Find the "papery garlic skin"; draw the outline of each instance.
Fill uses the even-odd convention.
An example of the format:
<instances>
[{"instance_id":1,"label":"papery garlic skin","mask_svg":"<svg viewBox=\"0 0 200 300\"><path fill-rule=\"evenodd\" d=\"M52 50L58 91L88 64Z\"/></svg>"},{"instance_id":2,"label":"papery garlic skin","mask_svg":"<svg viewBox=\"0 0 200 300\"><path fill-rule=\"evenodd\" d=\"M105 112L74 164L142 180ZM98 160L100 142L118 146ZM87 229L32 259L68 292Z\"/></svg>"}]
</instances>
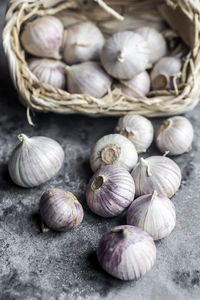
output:
<instances>
[{"instance_id":1,"label":"papery garlic skin","mask_svg":"<svg viewBox=\"0 0 200 300\"><path fill-rule=\"evenodd\" d=\"M59 143L54 140L50 138L41 136L37 136L29 138L25 134L20 134L18 137L21 141L14 150L11 156L8 164L8 168L10 176L14 183L22 187L28 188L38 186L52 178L60 169L62 167L64 160L64 153L63 149Z\"/></svg>"},{"instance_id":2,"label":"papery garlic skin","mask_svg":"<svg viewBox=\"0 0 200 300\"><path fill-rule=\"evenodd\" d=\"M169 150L169 155L178 155L182 154L191 150L191 147L194 135L194 131L192 125L188 119L184 117L180 116L176 116L168 119L164 121L158 130L156 136L156 143L159 150L163 153L164 153Z\"/></svg>"},{"instance_id":3,"label":"papery garlic skin","mask_svg":"<svg viewBox=\"0 0 200 300\"><path fill-rule=\"evenodd\" d=\"M146 42L142 36L136 33L129 31L125 31L123 32L119 32L115 34L106 41L102 50L101 55L101 61L103 66L107 72L107 73L116 78L121 79L131 79L138 74L142 72L146 69L149 59L149 50Z\"/></svg>"},{"instance_id":4,"label":"papery garlic skin","mask_svg":"<svg viewBox=\"0 0 200 300\"><path fill-rule=\"evenodd\" d=\"M99 98L103 97L108 91L110 88L112 83L112 79L110 77L101 67L99 63L95 62L85 62L80 64L67 67L67 87L69 92L73 94L86 94L94 97Z\"/></svg>"},{"instance_id":5,"label":"papery garlic skin","mask_svg":"<svg viewBox=\"0 0 200 300\"><path fill-rule=\"evenodd\" d=\"M63 24L56 18L52 16L45 16L37 18L33 21L27 23L24 29L21 34L21 42L24 49L30 54L41 57L60 59L61 57L60 53L63 42L63 38L64 30Z\"/></svg>"},{"instance_id":6,"label":"papery garlic skin","mask_svg":"<svg viewBox=\"0 0 200 300\"><path fill-rule=\"evenodd\" d=\"M132 79L124 81L117 85L117 87L121 89L122 92L126 95L136 98L141 98L141 97L146 95L150 90L151 83L150 78L147 72L145 71L137 75L132 78Z\"/></svg>"},{"instance_id":7,"label":"papery garlic skin","mask_svg":"<svg viewBox=\"0 0 200 300\"><path fill-rule=\"evenodd\" d=\"M169 158L162 156L152 156L145 159L141 158L138 164L136 165L131 174L132 174L135 184L136 192L136 196L140 196L146 194L151 194L155 190L160 194L169 198L170 198L176 193L180 186L181 182L181 172L179 166L173 161Z\"/></svg>"},{"instance_id":8,"label":"papery garlic skin","mask_svg":"<svg viewBox=\"0 0 200 300\"><path fill-rule=\"evenodd\" d=\"M98 60L102 49L104 44L104 37L100 30L99 30L97 26L90 22L81 22L83 23L76 24L68 28L65 37L64 44L63 57L65 62L70 65L92 60Z\"/></svg>"},{"instance_id":9,"label":"papery garlic skin","mask_svg":"<svg viewBox=\"0 0 200 300\"><path fill-rule=\"evenodd\" d=\"M126 169L126 170L131 171L136 164L138 159L138 155L136 151L135 146L125 137L119 134L111 134L103 137L98 140L91 153L90 160L90 164L91 168L94 172L100 168L109 165L113 165L120 166Z\"/></svg>"},{"instance_id":10,"label":"papery garlic skin","mask_svg":"<svg viewBox=\"0 0 200 300\"><path fill-rule=\"evenodd\" d=\"M141 229L133 226L127 225L123 225L115 227L111 230L104 234L100 241L98 245L97 252L97 257L99 262L103 269L111 275L119 279L124 280L131 280L138 279L141 277L152 268L155 262L156 258L156 247L152 238L149 234L145 232Z\"/></svg>"},{"instance_id":11,"label":"papery garlic skin","mask_svg":"<svg viewBox=\"0 0 200 300\"><path fill-rule=\"evenodd\" d=\"M181 70L182 65L180 59L176 57L163 57L156 63L152 70L150 75L152 84L152 88L155 90L170 89L174 89L174 85L173 81L174 75L178 74Z\"/></svg>"},{"instance_id":12,"label":"papery garlic skin","mask_svg":"<svg viewBox=\"0 0 200 300\"><path fill-rule=\"evenodd\" d=\"M160 195L159 196L156 191L152 194L150 194L141 196L135 200L133 202L130 206L127 212L127 224L139 227L150 234L154 240L158 240L163 238L167 236L171 233L175 226L176 222L176 214L174 205L171 200L164 196Z\"/></svg>"},{"instance_id":13,"label":"papery garlic skin","mask_svg":"<svg viewBox=\"0 0 200 300\"><path fill-rule=\"evenodd\" d=\"M134 145L138 153L146 152L146 151L152 143L154 135L154 130L151 122L146 118L139 115L129 114L125 116L120 118L116 127L116 132L128 138Z\"/></svg>"},{"instance_id":14,"label":"papery garlic skin","mask_svg":"<svg viewBox=\"0 0 200 300\"><path fill-rule=\"evenodd\" d=\"M96 214L103 217L112 217L118 215L127 208L134 199L135 191L135 185L132 177L128 171L121 167L112 165L109 165L102 168L95 173L91 179L89 183L87 188L86 197L87 203L91 210Z\"/></svg>"},{"instance_id":15,"label":"papery garlic skin","mask_svg":"<svg viewBox=\"0 0 200 300\"><path fill-rule=\"evenodd\" d=\"M64 89L66 82L66 74L65 65L60 61L53 60L49 59L40 59L35 58L29 60L28 63L29 68L34 75L42 82L47 83L57 88Z\"/></svg>"},{"instance_id":16,"label":"papery garlic skin","mask_svg":"<svg viewBox=\"0 0 200 300\"><path fill-rule=\"evenodd\" d=\"M146 41L150 51L149 58L149 63L152 64L153 64L161 58L167 54L167 45L165 40L162 34L160 33L155 29L151 27L145 26L137 29L136 29L135 33L136 32L142 36L145 40Z\"/></svg>"},{"instance_id":17,"label":"papery garlic skin","mask_svg":"<svg viewBox=\"0 0 200 300\"><path fill-rule=\"evenodd\" d=\"M82 222L84 213L83 214L83 209L80 203L74 195L70 192L66 191L56 188L51 189L43 194L40 200L40 213L41 217L45 224L49 228L56 231L66 231L78 225Z\"/></svg>"}]
</instances>

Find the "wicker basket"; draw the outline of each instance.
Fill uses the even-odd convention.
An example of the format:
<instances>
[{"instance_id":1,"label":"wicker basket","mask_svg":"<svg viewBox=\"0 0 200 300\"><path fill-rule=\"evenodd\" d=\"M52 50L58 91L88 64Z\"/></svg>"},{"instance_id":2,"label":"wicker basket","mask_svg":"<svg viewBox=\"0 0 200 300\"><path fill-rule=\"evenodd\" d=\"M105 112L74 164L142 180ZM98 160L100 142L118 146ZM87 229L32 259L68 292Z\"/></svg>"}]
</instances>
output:
<instances>
[{"instance_id":1,"label":"wicker basket","mask_svg":"<svg viewBox=\"0 0 200 300\"><path fill-rule=\"evenodd\" d=\"M4 47L9 63L11 76L19 95L19 99L27 106L28 110L32 109L45 112L49 111L59 113L82 113L95 116L104 115L122 115L131 112L148 116L157 116L178 114L183 113L195 107L199 100L200 88L200 75L199 71L200 67L200 41L199 37L200 23L200 4L199 0L122 0L106 0L106 3L101 0L28 0L11 0L7 11L6 20L6 24L3 35L3 41ZM26 55L21 46L19 38L21 28L25 22L34 16L53 15L57 15L62 19L64 12L77 12L82 20L89 17L104 29L104 22L112 24L112 28L117 28L129 22L122 21L123 16L129 15L133 20L139 16L147 21L158 20L164 19L179 35L184 42L189 48L181 74L177 74L181 83L172 91L159 91L152 93L147 97L136 99L124 95L117 89L111 91L103 98L97 99L88 95L72 94L40 82L30 71L26 62ZM110 32L105 30L105 34Z\"/></svg>"}]
</instances>

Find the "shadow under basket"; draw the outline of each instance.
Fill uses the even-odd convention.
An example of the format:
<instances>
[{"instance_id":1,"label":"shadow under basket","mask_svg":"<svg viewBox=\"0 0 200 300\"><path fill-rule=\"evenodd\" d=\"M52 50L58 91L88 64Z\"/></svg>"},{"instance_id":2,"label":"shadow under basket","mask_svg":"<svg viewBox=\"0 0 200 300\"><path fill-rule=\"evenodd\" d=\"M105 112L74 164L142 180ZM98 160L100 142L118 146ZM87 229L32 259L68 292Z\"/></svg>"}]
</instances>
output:
<instances>
[{"instance_id":1,"label":"shadow under basket","mask_svg":"<svg viewBox=\"0 0 200 300\"><path fill-rule=\"evenodd\" d=\"M19 99L29 109L44 112L51 112L68 114L75 113L80 113L95 116L111 115L116 116L123 115L132 112L143 115L153 117L180 114L192 109L196 106L199 100L200 90L200 39L199 35L200 25L200 4L199 0L165 0L107 0L103 2L103 0L32 0L28 1L20 0L11 0L9 4L6 16L6 23L3 35L3 42L5 51L8 58L11 76L19 95ZM174 90L169 91L167 90L152 92L148 95L139 99L129 97L121 93L119 89L110 90L107 95L100 99L95 98L88 95L76 94L71 94L66 91L55 88L47 84L41 83L31 72L28 67L26 60L26 53L22 48L20 42L20 32L25 23L37 16L54 15L58 17L61 21L66 20L69 13L78 15L81 20L90 20L96 23L106 36L108 36L116 31L127 30L131 30L139 26L135 24L155 26L162 31L162 25L166 24L176 32L188 49L186 54L181 72L177 76L179 84L176 85Z\"/></svg>"}]
</instances>

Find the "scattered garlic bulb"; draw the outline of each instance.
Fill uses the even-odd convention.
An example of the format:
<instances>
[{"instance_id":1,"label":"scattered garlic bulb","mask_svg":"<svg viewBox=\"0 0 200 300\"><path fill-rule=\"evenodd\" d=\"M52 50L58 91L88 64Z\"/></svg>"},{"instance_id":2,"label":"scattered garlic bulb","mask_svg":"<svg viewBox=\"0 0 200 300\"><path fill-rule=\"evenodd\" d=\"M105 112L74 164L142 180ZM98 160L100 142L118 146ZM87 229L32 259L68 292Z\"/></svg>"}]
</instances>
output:
<instances>
[{"instance_id":1,"label":"scattered garlic bulb","mask_svg":"<svg viewBox=\"0 0 200 300\"><path fill-rule=\"evenodd\" d=\"M151 194L155 190L160 194L169 198L173 196L179 188L181 183L181 172L179 166L175 162L168 158L163 156L152 156L145 159L141 158L139 162L133 170L132 174L135 184L136 191L136 195L138 196L146 194Z\"/></svg>"},{"instance_id":2,"label":"scattered garlic bulb","mask_svg":"<svg viewBox=\"0 0 200 300\"><path fill-rule=\"evenodd\" d=\"M40 200L40 213L41 217L45 224L49 228L56 231L66 231L78 225L82 222L83 218L83 209L81 204L71 192L65 191L57 188L53 188L43 194Z\"/></svg>"},{"instance_id":3,"label":"scattered garlic bulb","mask_svg":"<svg viewBox=\"0 0 200 300\"><path fill-rule=\"evenodd\" d=\"M63 42L63 38L64 30L63 24L56 18L52 16L37 17L34 21L27 23L24 29L21 34L21 42L24 49L29 53L36 56L60 59L61 57L60 53Z\"/></svg>"},{"instance_id":4,"label":"scattered garlic bulb","mask_svg":"<svg viewBox=\"0 0 200 300\"><path fill-rule=\"evenodd\" d=\"M133 226L127 225L123 225L115 227L108 232L104 234L99 243L97 249L97 257L100 264L104 270L113 276L119 279L124 280L131 280L138 279L151 269L155 262L156 258L156 247L154 242L151 236L146 232L139 228Z\"/></svg>"},{"instance_id":5,"label":"scattered garlic bulb","mask_svg":"<svg viewBox=\"0 0 200 300\"><path fill-rule=\"evenodd\" d=\"M150 51L149 58L149 63L152 64L153 64L161 58L167 54L167 45L165 40L162 34L160 33L155 29L151 27L146 26L138 28L135 32L136 32L142 36L145 40L146 41Z\"/></svg>"},{"instance_id":6,"label":"scattered garlic bulb","mask_svg":"<svg viewBox=\"0 0 200 300\"><path fill-rule=\"evenodd\" d=\"M17 146L14 150L10 158L8 165L9 172L10 176L14 183L22 187L34 187L39 185L49 180L59 171L63 164L64 158L64 152L62 148L59 143L54 140L50 138L41 136L37 136L29 138L25 134L20 134L18 137L21 142Z\"/></svg>"},{"instance_id":7,"label":"scattered garlic bulb","mask_svg":"<svg viewBox=\"0 0 200 300\"><path fill-rule=\"evenodd\" d=\"M35 59L30 59L28 62L29 67L32 73L42 82L47 83L57 88L64 89L66 81L65 76L66 78L66 74L65 65L60 61L58 61L49 59L45 59L33 58Z\"/></svg>"},{"instance_id":8,"label":"scattered garlic bulb","mask_svg":"<svg viewBox=\"0 0 200 300\"><path fill-rule=\"evenodd\" d=\"M164 152L169 151L169 155L178 155L188 151L191 150L191 146L193 139L194 133L193 128L189 120L184 117L180 116L175 116L164 121L158 130L158 131L156 135L156 142L157 146L161 152L166 153Z\"/></svg>"},{"instance_id":9,"label":"scattered garlic bulb","mask_svg":"<svg viewBox=\"0 0 200 300\"><path fill-rule=\"evenodd\" d=\"M109 75L107 75L101 67L99 63L95 62L85 62L80 64L71 66L66 68L67 70L67 83L68 91L71 93L87 94L97 98L101 98L103 96L107 93L111 86L112 80Z\"/></svg>"},{"instance_id":10,"label":"scattered garlic bulb","mask_svg":"<svg viewBox=\"0 0 200 300\"><path fill-rule=\"evenodd\" d=\"M94 175L90 181L88 186L86 195L87 203L91 210L96 214L103 217L111 217L116 216L126 209L134 199L135 191L135 185L132 177L129 172L125 169L121 167L112 165L108 165L103 168L99 169Z\"/></svg>"},{"instance_id":11,"label":"scattered garlic bulb","mask_svg":"<svg viewBox=\"0 0 200 300\"><path fill-rule=\"evenodd\" d=\"M148 119L139 115L129 114L125 116L120 118L117 125L116 130L116 132L128 138L134 145L138 153L144 152L148 149L152 142L153 141L154 131L152 124Z\"/></svg>"},{"instance_id":12,"label":"scattered garlic bulb","mask_svg":"<svg viewBox=\"0 0 200 300\"><path fill-rule=\"evenodd\" d=\"M121 83L116 86L119 87L124 94L135 98L141 98L141 96L145 96L150 90L150 84L151 86L150 78L147 72L145 71L137 75L132 78L133 79L121 81Z\"/></svg>"},{"instance_id":13,"label":"scattered garlic bulb","mask_svg":"<svg viewBox=\"0 0 200 300\"><path fill-rule=\"evenodd\" d=\"M175 226L176 222L176 214L174 205L171 200L164 196L158 195L156 191L152 194L144 195L140 197L133 201L133 202L129 208L127 214L127 224L132 225L139 227L150 234L154 240L158 240L163 238L167 236L171 233Z\"/></svg>"},{"instance_id":14,"label":"scattered garlic bulb","mask_svg":"<svg viewBox=\"0 0 200 300\"><path fill-rule=\"evenodd\" d=\"M65 62L69 64L75 64L91 60L96 60L99 58L102 48L104 44L104 39L103 35L96 25L90 22L84 22L82 23L76 24L68 28L65 37L63 55Z\"/></svg>"},{"instance_id":15,"label":"scattered garlic bulb","mask_svg":"<svg viewBox=\"0 0 200 300\"><path fill-rule=\"evenodd\" d=\"M173 57L164 57L156 63L150 75L151 76L152 86L154 90L171 89L175 88L174 87L173 80L175 74L179 73L181 69L181 61L179 58Z\"/></svg>"},{"instance_id":16,"label":"scattered garlic bulb","mask_svg":"<svg viewBox=\"0 0 200 300\"><path fill-rule=\"evenodd\" d=\"M98 140L95 146L92 151L90 158L90 162L91 168L94 172L100 168L101 167L103 167L107 165L115 165L120 166L125 168L126 170L131 171L136 164L138 159L138 156L134 145L125 137L119 134L111 134L103 137Z\"/></svg>"},{"instance_id":17,"label":"scattered garlic bulb","mask_svg":"<svg viewBox=\"0 0 200 300\"><path fill-rule=\"evenodd\" d=\"M116 78L121 79L130 79L142 72L146 69L148 63L149 57L149 50L146 42L142 36L136 33L129 31L125 31L123 32L119 32L115 34L110 38L106 41L101 54L101 61L103 66L107 72L107 73Z\"/></svg>"}]
</instances>

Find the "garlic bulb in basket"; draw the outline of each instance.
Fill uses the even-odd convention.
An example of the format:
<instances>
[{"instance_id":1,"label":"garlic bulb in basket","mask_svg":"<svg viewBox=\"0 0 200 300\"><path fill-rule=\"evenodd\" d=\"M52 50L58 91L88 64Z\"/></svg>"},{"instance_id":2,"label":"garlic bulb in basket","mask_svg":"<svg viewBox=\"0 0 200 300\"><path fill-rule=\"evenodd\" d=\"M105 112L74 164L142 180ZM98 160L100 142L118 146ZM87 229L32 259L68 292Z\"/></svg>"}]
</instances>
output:
<instances>
[{"instance_id":1,"label":"garlic bulb in basket","mask_svg":"<svg viewBox=\"0 0 200 300\"><path fill-rule=\"evenodd\" d=\"M64 158L64 153L63 149L58 142L50 138L41 136L37 136L29 138L25 134L20 134L18 137L21 142L14 150L10 158L8 165L9 172L10 176L14 183L22 187L34 187L39 185L49 180L59 171L63 164Z\"/></svg>"},{"instance_id":2,"label":"garlic bulb in basket","mask_svg":"<svg viewBox=\"0 0 200 300\"><path fill-rule=\"evenodd\" d=\"M156 135L156 143L159 150L164 153L169 150L169 155L177 155L185 153L183 152L188 152L191 148L192 143L194 134L194 131L192 126L189 120L184 117L180 116L175 116L164 121L158 130L157 134Z\"/></svg>"},{"instance_id":3,"label":"garlic bulb in basket","mask_svg":"<svg viewBox=\"0 0 200 300\"><path fill-rule=\"evenodd\" d=\"M115 34L106 41L102 50L101 55L101 61L103 66L107 72L107 73L116 78L121 79L130 79L142 72L146 69L149 59L149 50L146 42L142 36L136 33L129 31L125 31L123 32L119 32Z\"/></svg>"},{"instance_id":4,"label":"garlic bulb in basket","mask_svg":"<svg viewBox=\"0 0 200 300\"><path fill-rule=\"evenodd\" d=\"M103 69L101 67L99 63L95 62L85 62L80 64L71 66L66 68L67 72L67 83L68 91L71 93L87 94L97 98L101 98L103 96L107 93L111 86L112 80L109 75L107 75Z\"/></svg>"},{"instance_id":5,"label":"garlic bulb in basket","mask_svg":"<svg viewBox=\"0 0 200 300\"><path fill-rule=\"evenodd\" d=\"M82 23L76 24L68 28L65 34L64 48L63 53L63 57L66 63L71 64L75 64L91 60L96 60L99 58L102 48L104 44L104 39L103 35L96 25L90 22L84 22Z\"/></svg>"},{"instance_id":6,"label":"garlic bulb in basket","mask_svg":"<svg viewBox=\"0 0 200 300\"><path fill-rule=\"evenodd\" d=\"M179 188L181 183L181 172L179 167L174 161L169 158L162 156L152 156L145 159L141 158L139 162L135 167L132 172L132 174L135 184L136 191L136 195L139 196L146 194L151 194L155 190L160 194L169 198L173 196Z\"/></svg>"},{"instance_id":7,"label":"garlic bulb in basket","mask_svg":"<svg viewBox=\"0 0 200 300\"><path fill-rule=\"evenodd\" d=\"M145 40L146 41L150 51L149 58L149 63L152 64L153 64L161 58L167 54L167 45L165 40L162 34L160 33L155 29L151 27L145 26L137 29L136 29L135 33L136 32L142 36Z\"/></svg>"},{"instance_id":8,"label":"garlic bulb in basket","mask_svg":"<svg viewBox=\"0 0 200 300\"><path fill-rule=\"evenodd\" d=\"M129 114L125 116L120 118L116 127L116 132L128 138L134 145L138 153L144 152L148 149L152 142L153 141L154 131L152 124L148 119L139 115Z\"/></svg>"},{"instance_id":9,"label":"garlic bulb in basket","mask_svg":"<svg viewBox=\"0 0 200 300\"><path fill-rule=\"evenodd\" d=\"M156 63L150 75L152 83L152 86L154 90L170 89L174 89L174 85L173 81L174 75L180 72L181 68L181 61L179 58L173 57L164 57Z\"/></svg>"},{"instance_id":10,"label":"garlic bulb in basket","mask_svg":"<svg viewBox=\"0 0 200 300\"><path fill-rule=\"evenodd\" d=\"M61 57L60 53L63 42L63 38L64 30L63 24L56 18L52 16L45 16L37 18L33 21L27 23L24 29L21 34L21 42L24 49L29 53L36 56L43 57L51 58L60 59Z\"/></svg>"},{"instance_id":11,"label":"garlic bulb in basket","mask_svg":"<svg viewBox=\"0 0 200 300\"><path fill-rule=\"evenodd\" d=\"M176 222L176 214L174 205L171 200L164 196L158 195L156 191L153 192L155 193L141 196L135 200L133 202L130 206L127 212L127 224L132 225L139 227L150 234L154 240L158 240L163 238L167 236L171 233L175 226Z\"/></svg>"},{"instance_id":12,"label":"garlic bulb in basket","mask_svg":"<svg viewBox=\"0 0 200 300\"><path fill-rule=\"evenodd\" d=\"M49 59L40 59L34 58L28 61L28 65L32 73L42 82L47 83L57 88L64 89L66 81L66 74L65 65L60 61L53 60Z\"/></svg>"},{"instance_id":13,"label":"garlic bulb in basket","mask_svg":"<svg viewBox=\"0 0 200 300\"><path fill-rule=\"evenodd\" d=\"M138 159L138 156L134 145L125 137L119 134L111 134L103 137L98 140L95 146L92 151L90 158L90 164L91 168L94 172L100 168L101 167L103 167L107 165L115 165L120 166L125 168L126 170L131 171L136 164Z\"/></svg>"}]
</instances>

